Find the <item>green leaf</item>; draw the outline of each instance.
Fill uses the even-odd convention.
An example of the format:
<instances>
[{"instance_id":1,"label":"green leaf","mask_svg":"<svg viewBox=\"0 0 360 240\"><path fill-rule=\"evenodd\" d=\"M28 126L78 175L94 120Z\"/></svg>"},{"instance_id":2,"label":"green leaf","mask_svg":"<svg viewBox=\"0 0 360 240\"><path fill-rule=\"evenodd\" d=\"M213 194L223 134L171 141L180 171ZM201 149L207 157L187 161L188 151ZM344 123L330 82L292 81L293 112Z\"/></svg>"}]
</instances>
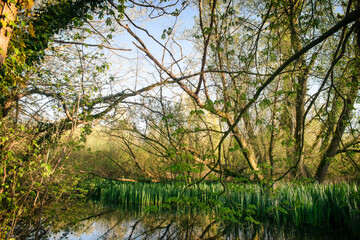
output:
<instances>
[{"instance_id":1,"label":"green leaf","mask_svg":"<svg viewBox=\"0 0 360 240\"><path fill-rule=\"evenodd\" d=\"M285 214L288 214L286 210L280 206L278 207L278 211L279 211Z\"/></svg>"}]
</instances>

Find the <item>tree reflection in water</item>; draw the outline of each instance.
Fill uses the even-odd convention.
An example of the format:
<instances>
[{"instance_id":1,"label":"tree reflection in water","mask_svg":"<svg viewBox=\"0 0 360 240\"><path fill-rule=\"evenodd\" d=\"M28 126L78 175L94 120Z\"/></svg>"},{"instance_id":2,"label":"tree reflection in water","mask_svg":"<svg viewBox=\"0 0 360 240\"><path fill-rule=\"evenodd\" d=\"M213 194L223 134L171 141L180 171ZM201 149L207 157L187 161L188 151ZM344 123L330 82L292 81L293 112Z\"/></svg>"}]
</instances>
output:
<instances>
[{"instance_id":1,"label":"tree reflection in water","mask_svg":"<svg viewBox=\"0 0 360 240\"><path fill-rule=\"evenodd\" d=\"M215 219L215 215L178 212L170 213L150 213L137 210L105 209L88 205L89 211L81 211L88 214L83 216L79 216L79 221L71 226L57 226L57 230L53 229L50 239L66 239L70 240L79 239L85 240L96 239L127 239L131 240L146 239L174 239L178 240L187 239L243 239L247 240L270 239L339 239L339 234L326 232L313 228L295 228L291 226L273 226L270 224L254 225L248 226L240 224L226 223Z\"/></svg>"}]
</instances>

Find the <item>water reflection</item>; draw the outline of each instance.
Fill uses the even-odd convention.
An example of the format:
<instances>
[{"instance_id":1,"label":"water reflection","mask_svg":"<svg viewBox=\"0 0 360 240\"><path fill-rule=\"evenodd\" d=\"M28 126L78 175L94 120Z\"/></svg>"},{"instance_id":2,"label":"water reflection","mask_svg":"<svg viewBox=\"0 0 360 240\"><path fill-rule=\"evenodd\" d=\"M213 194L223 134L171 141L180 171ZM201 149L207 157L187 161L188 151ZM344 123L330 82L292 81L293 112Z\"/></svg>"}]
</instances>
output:
<instances>
[{"instance_id":1,"label":"water reflection","mask_svg":"<svg viewBox=\"0 0 360 240\"><path fill-rule=\"evenodd\" d=\"M72 240L79 239L83 240L104 239L127 239L131 240L146 239L232 239L256 240L277 239L351 239L351 236L347 236L343 233L333 232L308 227L296 228L289 226L272 226L271 224L253 225L249 226L231 223L226 223L217 221L214 215L194 213L150 213L137 210L125 210L110 208L99 208L99 206L88 204L86 213L76 224L69 226L58 226L57 230L53 229L53 232L48 239L65 239Z\"/></svg>"}]
</instances>

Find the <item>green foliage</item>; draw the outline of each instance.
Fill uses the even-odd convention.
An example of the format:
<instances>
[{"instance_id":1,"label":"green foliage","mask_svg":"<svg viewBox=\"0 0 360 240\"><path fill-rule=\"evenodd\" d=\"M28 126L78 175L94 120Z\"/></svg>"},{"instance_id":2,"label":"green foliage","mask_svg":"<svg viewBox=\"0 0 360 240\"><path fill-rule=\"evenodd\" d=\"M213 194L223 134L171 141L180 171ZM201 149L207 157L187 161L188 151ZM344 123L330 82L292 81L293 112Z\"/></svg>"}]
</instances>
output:
<instances>
[{"instance_id":1,"label":"green foliage","mask_svg":"<svg viewBox=\"0 0 360 240\"><path fill-rule=\"evenodd\" d=\"M360 195L358 186L354 184L322 185L315 184L299 185L284 184L272 190L256 185L247 185L229 184L229 191L223 195L223 186L218 183L203 183L189 188L185 185L177 183L164 184L156 183L125 183L103 180L95 180L95 198L106 204L115 204L122 207L131 208L154 206L167 209L196 209L200 211L210 212L216 210L216 219L249 225L258 224L262 221L271 221L281 225L291 223L296 226L309 225L325 228L336 227L336 228L345 227L354 232L358 231L357 227L360 222Z\"/></svg>"},{"instance_id":2,"label":"green foliage","mask_svg":"<svg viewBox=\"0 0 360 240\"><path fill-rule=\"evenodd\" d=\"M16 5L18 14L16 20L11 23L12 30L9 44L5 61L0 67L0 165L0 239L9 238L18 234L32 234L38 230L43 223L52 219L58 212L56 208L63 202L76 199L84 196L84 190L77 187L79 179L76 173L63 165L67 158L70 150L80 148L81 142L85 142L87 136L91 131L90 123L83 126L79 137L73 137L76 121L49 121L42 123L47 118L36 113L36 118L27 112L24 116L10 112L19 102L18 94L26 92L28 85L36 86L41 81L46 81L44 92L52 92L56 86L63 89L63 83L71 88L69 77L65 71L61 78L64 82L49 82L39 66L42 62L54 37L58 34L83 26L85 21L92 19L95 15L116 14L110 12L105 0L74 0L41 1L32 11L33 0L21 1ZM67 104L64 91L57 94L62 100L62 104ZM94 119L80 114L80 117L90 122ZM105 63L97 70L102 71L109 67ZM35 96L32 107L38 103ZM85 98L81 104L88 103ZM55 110L59 107L53 105ZM53 49L56 54L61 54ZM78 74L82 74L79 68ZM69 92L73 93L74 88ZM70 111L74 110L69 107Z\"/></svg>"},{"instance_id":3,"label":"green foliage","mask_svg":"<svg viewBox=\"0 0 360 240\"><path fill-rule=\"evenodd\" d=\"M91 18L90 12L101 12L105 5L105 0L99 0L92 1L86 0L78 0L74 1L70 0L61 0L54 2L46 2L44 6L34 11L32 19L28 20L33 24L35 30L33 35L25 39L25 51L32 53L27 58L27 64L31 64L41 59L44 55L44 50L48 47L51 40L55 34L58 34L62 31L70 29L75 26L76 27L83 25L83 22Z\"/></svg>"},{"instance_id":4,"label":"green foliage","mask_svg":"<svg viewBox=\"0 0 360 240\"><path fill-rule=\"evenodd\" d=\"M14 27L8 49L8 57L0 69L0 75L1 79L0 84L0 106L3 107L7 101L20 91L25 88L28 83L28 78L23 76L27 73L31 73L36 72L34 65L40 64L44 58L46 49L49 47L55 35L70 29L83 26L84 22L94 17L90 13L96 14L100 16L110 13L105 0L75 0L59 0L57 1L46 1L36 9L31 11L27 11L19 15L18 20L13 23ZM119 12L121 15L123 12Z\"/></svg>"},{"instance_id":5,"label":"green foliage","mask_svg":"<svg viewBox=\"0 0 360 240\"><path fill-rule=\"evenodd\" d=\"M0 193L0 237L4 239L18 234L27 229L28 234L36 230L38 223L42 222L46 218L50 219L54 217L55 205L61 204L62 201L72 201L80 197L84 197L84 190L77 187L79 180L78 176L68 169L63 167L60 163L66 159L66 154L63 150L69 147L73 147L79 142L75 140L69 142L59 136L55 137L53 136L40 144L37 140L36 136L40 134L38 128L27 128L21 125L15 128L9 128L10 124L5 127L4 121L0 126L0 133L2 137L0 155L1 163L0 174L1 178ZM35 223L32 225L27 225L31 222Z\"/></svg>"}]
</instances>

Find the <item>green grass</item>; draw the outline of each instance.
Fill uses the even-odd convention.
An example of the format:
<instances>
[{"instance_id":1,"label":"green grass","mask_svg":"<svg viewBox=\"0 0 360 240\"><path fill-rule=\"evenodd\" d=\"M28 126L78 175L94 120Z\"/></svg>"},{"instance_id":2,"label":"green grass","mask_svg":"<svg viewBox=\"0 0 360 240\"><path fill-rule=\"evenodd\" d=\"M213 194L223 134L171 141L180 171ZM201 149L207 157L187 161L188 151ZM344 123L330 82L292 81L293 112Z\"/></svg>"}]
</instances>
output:
<instances>
[{"instance_id":1,"label":"green grass","mask_svg":"<svg viewBox=\"0 0 360 240\"><path fill-rule=\"evenodd\" d=\"M360 193L357 185L353 184L321 185L316 184L296 185L284 184L274 190L268 190L258 185L229 185L229 189L226 194L218 195L222 190L221 184L214 183L206 184L205 183L188 188L184 185L172 183L173 184L147 183L122 183L111 181L103 181L98 183L97 198L104 203L110 203L125 207L129 207L134 208L139 207L168 205L174 206L179 208L192 207L208 210L217 210L219 215L240 216L244 219L258 221L266 220L279 224L290 223L296 226L309 225L320 227L350 228L354 231L359 231L357 226L360 226ZM225 219L233 219L230 217Z\"/></svg>"}]
</instances>

